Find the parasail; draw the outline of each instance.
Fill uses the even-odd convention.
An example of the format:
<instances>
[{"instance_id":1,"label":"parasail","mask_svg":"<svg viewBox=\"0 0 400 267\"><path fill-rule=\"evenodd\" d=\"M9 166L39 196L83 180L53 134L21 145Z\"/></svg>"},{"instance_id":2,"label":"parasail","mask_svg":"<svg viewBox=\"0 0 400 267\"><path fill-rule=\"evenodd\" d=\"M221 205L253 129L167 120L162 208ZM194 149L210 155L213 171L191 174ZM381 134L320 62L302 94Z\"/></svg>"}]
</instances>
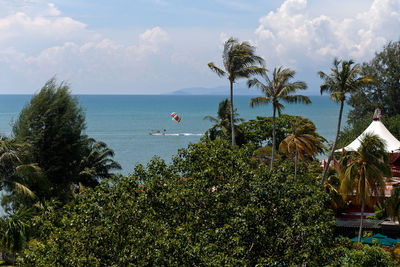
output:
<instances>
[{"instance_id":1,"label":"parasail","mask_svg":"<svg viewBox=\"0 0 400 267\"><path fill-rule=\"evenodd\" d=\"M175 112L171 113L171 115L172 119L178 122L182 121L181 120L181 117L177 114Z\"/></svg>"}]
</instances>

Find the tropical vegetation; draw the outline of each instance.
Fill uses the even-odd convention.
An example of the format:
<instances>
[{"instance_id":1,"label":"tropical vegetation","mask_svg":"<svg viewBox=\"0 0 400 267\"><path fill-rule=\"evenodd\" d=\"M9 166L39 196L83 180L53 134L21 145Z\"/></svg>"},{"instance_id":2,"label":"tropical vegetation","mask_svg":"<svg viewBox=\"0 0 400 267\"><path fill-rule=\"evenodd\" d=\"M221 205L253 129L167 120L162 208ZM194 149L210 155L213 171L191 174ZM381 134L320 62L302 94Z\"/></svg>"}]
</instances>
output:
<instances>
[{"instance_id":1,"label":"tropical vegetation","mask_svg":"<svg viewBox=\"0 0 400 267\"><path fill-rule=\"evenodd\" d=\"M321 182L322 187L323 185L336 147L340 131L343 109L346 98L346 94L347 95L359 89L365 85L372 82L374 80L368 76L364 76L361 74L360 65L356 64L352 60L346 61L335 58L333 64L333 68L331 68L331 73L327 74L321 71L318 73L323 82L320 87L321 96L324 93L329 93L332 100L340 103L339 116L338 120L336 136L330 153L327 162L326 166L328 166L324 171Z\"/></svg>"},{"instance_id":2,"label":"tropical vegetation","mask_svg":"<svg viewBox=\"0 0 400 267\"><path fill-rule=\"evenodd\" d=\"M264 96L252 98L249 105L252 107L264 104L272 103L273 114L272 135L272 153L270 166L271 170L273 168L276 145L276 113L277 111L279 116L284 108L282 101L289 103L298 103L310 104L311 102L307 96L292 94L299 90L303 90L307 89L306 83L302 81L290 82L290 81L294 76L296 72L288 68L283 69L280 67L274 69L271 80L265 72L262 76L266 82L265 85L256 78L250 79L247 83L249 88L252 87L257 87L264 95Z\"/></svg>"},{"instance_id":3,"label":"tropical vegetation","mask_svg":"<svg viewBox=\"0 0 400 267\"><path fill-rule=\"evenodd\" d=\"M297 176L297 165L299 157L303 161L307 158L312 158L316 154L318 154L319 149L323 148L322 142L325 140L315 132L316 129L313 123L302 124L302 120L294 120L292 123L292 130L280 144L278 149L288 154L294 154L294 180Z\"/></svg>"},{"instance_id":4,"label":"tropical vegetation","mask_svg":"<svg viewBox=\"0 0 400 267\"><path fill-rule=\"evenodd\" d=\"M373 197L378 198L384 196L385 182L384 177L389 178L392 176L391 170L389 166L389 158L387 153L386 153L384 141L377 136L372 134L365 134L360 141L360 148L356 151L347 151L342 157L340 161L340 176L341 184L340 188L342 193L347 197L352 196L355 191L357 202L361 204L360 224L358 238L358 243L360 242L362 231L364 213L365 203L371 201Z\"/></svg>"},{"instance_id":5,"label":"tropical vegetation","mask_svg":"<svg viewBox=\"0 0 400 267\"><path fill-rule=\"evenodd\" d=\"M68 84L51 79L24 107L14 126L12 136L0 138L0 185L3 190L2 204L7 214L0 219L0 249L6 261L24 266L129 266L144 265L203 266L207 265L274 266L398 266L400 261L399 250L352 243L349 239L335 236L335 215L343 210L352 198L359 202L362 209L359 238L362 231L364 206L375 204L371 197L380 196L386 178L391 177L384 145L376 136L365 136L359 151L340 153L325 173L316 155L323 152L325 139L317 133L315 125L307 118L282 114L283 102L310 102L307 97L294 94L306 87L304 82L290 82L296 73L291 69L275 68L270 81L266 72L263 59L255 54L255 46L231 38L224 45L223 60L224 70L209 62L209 67L220 76L226 76L230 82L230 98L220 101L216 117L205 116L213 125L199 141L179 150L169 162L155 156L147 165L137 165L130 175L112 174L121 167L113 158L114 152L103 142L95 140L85 134L85 116L76 98L71 95ZM375 58L383 58L361 66L351 61L336 60L330 74L319 73L323 81L321 91L340 103L338 131L341 125L343 106L349 94L351 99L366 97L373 102L379 75L385 75L388 80L396 76L391 71L396 69L394 56L397 43L390 43ZM240 78L249 79L248 84L259 88L264 95L251 101L252 105L272 103L273 113L271 117L260 117L246 121L240 117L233 105L233 84ZM376 204L376 215L398 219L400 212L400 190L394 189L390 198ZM383 121L395 135L400 132L400 114L392 107L385 107ZM333 145L333 152L337 142L344 142L371 120L365 117L350 123ZM395 83L390 82L383 91L382 101L396 89ZM388 69L374 76L372 69L383 70L381 65ZM360 111L359 106L354 105L355 114ZM266 84L260 83L259 78L264 78ZM276 144L280 144L280 150L275 151Z\"/></svg>"},{"instance_id":6,"label":"tropical vegetation","mask_svg":"<svg viewBox=\"0 0 400 267\"><path fill-rule=\"evenodd\" d=\"M208 67L219 76L223 77L227 76L230 86L230 121L234 122L233 87L233 85L239 78L249 78L254 75L259 75L265 73L266 69L264 67L264 59L255 54L255 47L246 41L240 43L236 38L230 38L224 43L223 56L222 54L224 70L218 67L212 62L208 63ZM232 146L235 146L235 128L233 123L231 123L231 134Z\"/></svg>"}]
</instances>

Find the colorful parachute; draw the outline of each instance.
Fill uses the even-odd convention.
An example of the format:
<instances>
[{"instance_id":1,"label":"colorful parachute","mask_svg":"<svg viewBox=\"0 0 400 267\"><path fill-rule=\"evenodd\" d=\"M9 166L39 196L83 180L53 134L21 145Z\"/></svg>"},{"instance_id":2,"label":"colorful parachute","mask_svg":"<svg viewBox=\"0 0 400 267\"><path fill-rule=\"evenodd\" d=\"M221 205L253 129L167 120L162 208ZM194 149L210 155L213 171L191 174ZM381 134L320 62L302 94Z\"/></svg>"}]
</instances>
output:
<instances>
[{"instance_id":1,"label":"colorful parachute","mask_svg":"<svg viewBox=\"0 0 400 267\"><path fill-rule=\"evenodd\" d=\"M174 112L172 113L171 114L172 119L178 122L182 121L181 120L181 117Z\"/></svg>"}]
</instances>

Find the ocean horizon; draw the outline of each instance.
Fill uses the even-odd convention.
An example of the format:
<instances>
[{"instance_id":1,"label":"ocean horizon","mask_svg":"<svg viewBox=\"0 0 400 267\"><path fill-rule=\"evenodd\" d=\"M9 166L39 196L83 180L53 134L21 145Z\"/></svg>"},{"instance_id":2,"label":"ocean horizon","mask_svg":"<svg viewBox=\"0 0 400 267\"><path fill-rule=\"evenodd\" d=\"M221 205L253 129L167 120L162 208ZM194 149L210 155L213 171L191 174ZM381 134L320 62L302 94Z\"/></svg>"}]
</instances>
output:
<instances>
[{"instance_id":1,"label":"ocean horizon","mask_svg":"<svg viewBox=\"0 0 400 267\"><path fill-rule=\"evenodd\" d=\"M145 164L150 161L153 156L158 156L170 163L173 155L177 154L178 149L187 147L190 142L198 142L204 132L212 126L211 122L202 119L206 115L216 116L219 102L227 97L223 95L75 95L86 116L86 129L85 134L107 144L115 153L114 159L120 163L123 169L121 173L126 175L132 172L137 164ZM285 104L285 108L282 113L302 116L311 120L317 126L317 132L329 141L333 141L336 131L339 108L338 104L330 100L328 96L309 96L312 101L312 105L292 104ZM7 136L11 136L12 126L25 104L27 104L33 95L0 95L0 133ZM254 119L258 116L272 116L272 105L261 106L254 108L249 108L249 101L253 96L240 95L234 97L234 105L240 117L246 120ZM171 112L175 112L183 119L179 123L171 119ZM150 136L150 132L165 130L166 135ZM349 107L345 106L343 121L345 126Z\"/></svg>"}]
</instances>

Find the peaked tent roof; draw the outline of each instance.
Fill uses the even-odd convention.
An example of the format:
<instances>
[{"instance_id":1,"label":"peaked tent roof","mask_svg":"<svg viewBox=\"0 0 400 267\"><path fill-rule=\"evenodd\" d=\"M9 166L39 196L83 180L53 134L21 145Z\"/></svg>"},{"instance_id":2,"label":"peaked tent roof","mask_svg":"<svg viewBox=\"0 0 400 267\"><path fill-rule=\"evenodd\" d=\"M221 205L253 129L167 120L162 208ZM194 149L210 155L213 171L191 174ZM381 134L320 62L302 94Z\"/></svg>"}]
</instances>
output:
<instances>
[{"instance_id":1,"label":"peaked tent roof","mask_svg":"<svg viewBox=\"0 0 400 267\"><path fill-rule=\"evenodd\" d=\"M376 135L385 141L386 145L386 151L391 153L400 151L400 141L398 140L391 134L380 120L374 120L361 135L357 137L354 141L344 148L344 150L349 151L356 151L360 146L360 141L363 136L367 133L371 133ZM335 152L340 152L342 151L341 147L340 149L335 150Z\"/></svg>"}]
</instances>

